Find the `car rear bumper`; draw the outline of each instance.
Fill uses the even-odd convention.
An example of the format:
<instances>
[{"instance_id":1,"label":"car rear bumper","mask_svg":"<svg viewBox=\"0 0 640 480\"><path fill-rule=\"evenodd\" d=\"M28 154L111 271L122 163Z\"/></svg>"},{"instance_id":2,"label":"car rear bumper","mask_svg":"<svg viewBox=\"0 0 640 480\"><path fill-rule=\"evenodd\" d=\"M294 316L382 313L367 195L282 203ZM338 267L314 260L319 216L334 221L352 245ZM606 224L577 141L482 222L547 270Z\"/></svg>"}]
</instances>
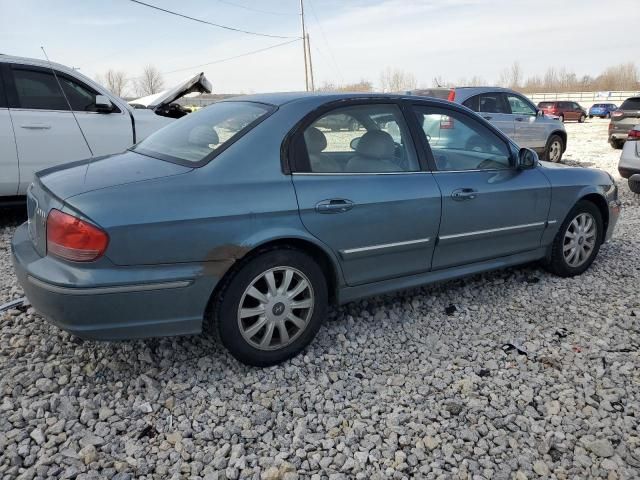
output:
<instances>
[{"instance_id":1,"label":"car rear bumper","mask_svg":"<svg viewBox=\"0 0 640 480\"><path fill-rule=\"evenodd\" d=\"M203 275L205 269L200 265L168 265L148 267L113 267L102 269L84 269L84 278L77 276L77 268L48 256L42 257L36 252L27 232L26 223L16 229L12 242L12 256L15 272L30 303L51 323L82 338L101 340L113 340L191 334L201 333L204 313L210 296L218 277ZM113 283L114 270L123 270L135 283Z\"/></svg>"}]
</instances>

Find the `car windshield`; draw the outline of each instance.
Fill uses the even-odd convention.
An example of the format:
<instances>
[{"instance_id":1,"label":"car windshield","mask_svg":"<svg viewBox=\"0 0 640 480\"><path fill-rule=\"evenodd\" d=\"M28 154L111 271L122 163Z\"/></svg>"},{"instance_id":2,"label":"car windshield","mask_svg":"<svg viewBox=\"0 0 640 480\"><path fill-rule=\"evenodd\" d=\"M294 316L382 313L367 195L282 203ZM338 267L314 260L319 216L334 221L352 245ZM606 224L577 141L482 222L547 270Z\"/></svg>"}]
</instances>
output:
<instances>
[{"instance_id":1,"label":"car windshield","mask_svg":"<svg viewBox=\"0 0 640 480\"><path fill-rule=\"evenodd\" d=\"M230 144L253 127L275 108L268 105L250 102L236 101L238 102L219 102L181 119L156 132L135 146L133 150L141 154L164 160L187 165L200 166L213 158L216 153Z\"/></svg>"},{"instance_id":2,"label":"car windshield","mask_svg":"<svg viewBox=\"0 0 640 480\"><path fill-rule=\"evenodd\" d=\"M621 106L620 109L625 110L640 110L640 97L637 97L633 98L629 98L624 101Z\"/></svg>"}]
</instances>

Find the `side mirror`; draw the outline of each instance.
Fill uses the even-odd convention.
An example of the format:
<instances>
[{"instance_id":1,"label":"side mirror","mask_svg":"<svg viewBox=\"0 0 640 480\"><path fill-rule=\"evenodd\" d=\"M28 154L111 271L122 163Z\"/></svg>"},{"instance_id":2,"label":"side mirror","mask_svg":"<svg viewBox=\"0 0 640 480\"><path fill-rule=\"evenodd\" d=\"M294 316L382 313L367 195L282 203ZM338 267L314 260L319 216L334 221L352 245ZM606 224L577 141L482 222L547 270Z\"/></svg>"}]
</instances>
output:
<instances>
[{"instance_id":1,"label":"side mirror","mask_svg":"<svg viewBox=\"0 0 640 480\"><path fill-rule=\"evenodd\" d=\"M355 151L356 150L361 137L357 137L353 139L352 139L350 143L350 148Z\"/></svg>"},{"instance_id":2,"label":"side mirror","mask_svg":"<svg viewBox=\"0 0 640 480\"><path fill-rule=\"evenodd\" d=\"M103 113L111 113L113 110L113 104L107 96L98 94L95 100L96 111Z\"/></svg>"},{"instance_id":3,"label":"side mirror","mask_svg":"<svg viewBox=\"0 0 640 480\"><path fill-rule=\"evenodd\" d=\"M526 148L521 148L518 153L517 161L517 165L516 165L519 170L523 170L535 168L537 165L539 160L538 156L536 152L530 149Z\"/></svg>"}]
</instances>

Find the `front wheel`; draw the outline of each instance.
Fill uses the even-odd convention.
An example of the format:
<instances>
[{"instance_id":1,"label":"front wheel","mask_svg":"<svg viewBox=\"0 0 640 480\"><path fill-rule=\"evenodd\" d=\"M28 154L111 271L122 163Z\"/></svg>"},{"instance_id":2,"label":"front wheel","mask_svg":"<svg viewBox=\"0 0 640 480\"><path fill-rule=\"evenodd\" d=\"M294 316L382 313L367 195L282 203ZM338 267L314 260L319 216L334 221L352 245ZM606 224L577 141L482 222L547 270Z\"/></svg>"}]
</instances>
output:
<instances>
[{"instance_id":1,"label":"front wheel","mask_svg":"<svg viewBox=\"0 0 640 480\"><path fill-rule=\"evenodd\" d=\"M611 145L613 149L622 149L625 142L617 139L610 139L610 145Z\"/></svg>"},{"instance_id":2,"label":"front wheel","mask_svg":"<svg viewBox=\"0 0 640 480\"><path fill-rule=\"evenodd\" d=\"M593 117L593 115L589 115L589 118L592 119Z\"/></svg>"},{"instance_id":3,"label":"front wheel","mask_svg":"<svg viewBox=\"0 0 640 480\"><path fill-rule=\"evenodd\" d=\"M628 179L628 184L630 189L633 193L640 194L640 178L635 178L633 177L638 177L638 175L633 175L632 177Z\"/></svg>"},{"instance_id":4,"label":"front wheel","mask_svg":"<svg viewBox=\"0 0 640 480\"><path fill-rule=\"evenodd\" d=\"M611 113L607 113L603 118L610 119L611 117Z\"/></svg>"},{"instance_id":5,"label":"front wheel","mask_svg":"<svg viewBox=\"0 0 640 480\"><path fill-rule=\"evenodd\" d=\"M586 119L586 117L583 113L579 118L578 122L580 123L584 123Z\"/></svg>"},{"instance_id":6,"label":"front wheel","mask_svg":"<svg viewBox=\"0 0 640 480\"><path fill-rule=\"evenodd\" d=\"M550 255L546 262L547 269L562 277L570 277L581 274L592 264L598 253L604 233L602 216L599 209L591 202L583 200L576 204L565 219L552 243Z\"/></svg>"},{"instance_id":7,"label":"front wheel","mask_svg":"<svg viewBox=\"0 0 640 480\"><path fill-rule=\"evenodd\" d=\"M557 163L561 161L564 149L564 142L562 138L558 135L552 135L548 140L545 148L545 152L544 159L551 162Z\"/></svg>"},{"instance_id":8,"label":"front wheel","mask_svg":"<svg viewBox=\"0 0 640 480\"><path fill-rule=\"evenodd\" d=\"M233 276L220 293L215 311L219 336L222 343L237 360L248 365L264 367L282 362L299 354L313 339L326 315L328 300L327 282L321 267L308 255L298 250L283 248L264 252L245 263Z\"/></svg>"},{"instance_id":9,"label":"front wheel","mask_svg":"<svg viewBox=\"0 0 640 480\"><path fill-rule=\"evenodd\" d=\"M564 115L560 115L559 117L559 121L560 121L564 123L565 120Z\"/></svg>"}]
</instances>

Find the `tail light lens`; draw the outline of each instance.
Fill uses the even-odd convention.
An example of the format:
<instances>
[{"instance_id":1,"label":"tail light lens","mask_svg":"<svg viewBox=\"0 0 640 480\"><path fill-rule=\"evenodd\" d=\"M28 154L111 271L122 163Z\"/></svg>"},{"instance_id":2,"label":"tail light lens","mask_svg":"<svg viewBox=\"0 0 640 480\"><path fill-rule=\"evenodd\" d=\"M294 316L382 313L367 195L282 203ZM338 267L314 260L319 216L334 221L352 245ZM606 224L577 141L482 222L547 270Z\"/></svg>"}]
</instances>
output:
<instances>
[{"instance_id":1,"label":"tail light lens","mask_svg":"<svg viewBox=\"0 0 640 480\"><path fill-rule=\"evenodd\" d=\"M624 115L624 112L620 110L616 110L610 115L615 118L616 117L620 117Z\"/></svg>"},{"instance_id":2,"label":"tail light lens","mask_svg":"<svg viewBox=\"0 0 640 480\"><path fill-rule=\"evenodd\" d=\"M636 130L634 129L629 131L627 140L630 141L640 141L640 130Z\"/></svg>"},{"instance_id":3,"label":"tail light lens","mask_svg":"<svg viewBox=\"0 0 640 480\"><path fill-rule=\"evenodd\" d=\"M52 208L47 218L47 252L68 260L80 262L92 261L103 255L108 245L108 235L102 230L93 225L78 218Z\"/></svg>"},{"instance_id":4,"label":"tail light lens","mask_svg":"<svg viewBox=\"0 0 640 480\"><path fill-rule=\"evenodd\" d=\"M453 102L455 99L455 89L453 88L451 88L448 94L447 100Z\"/></svg>"}]
</instances>

